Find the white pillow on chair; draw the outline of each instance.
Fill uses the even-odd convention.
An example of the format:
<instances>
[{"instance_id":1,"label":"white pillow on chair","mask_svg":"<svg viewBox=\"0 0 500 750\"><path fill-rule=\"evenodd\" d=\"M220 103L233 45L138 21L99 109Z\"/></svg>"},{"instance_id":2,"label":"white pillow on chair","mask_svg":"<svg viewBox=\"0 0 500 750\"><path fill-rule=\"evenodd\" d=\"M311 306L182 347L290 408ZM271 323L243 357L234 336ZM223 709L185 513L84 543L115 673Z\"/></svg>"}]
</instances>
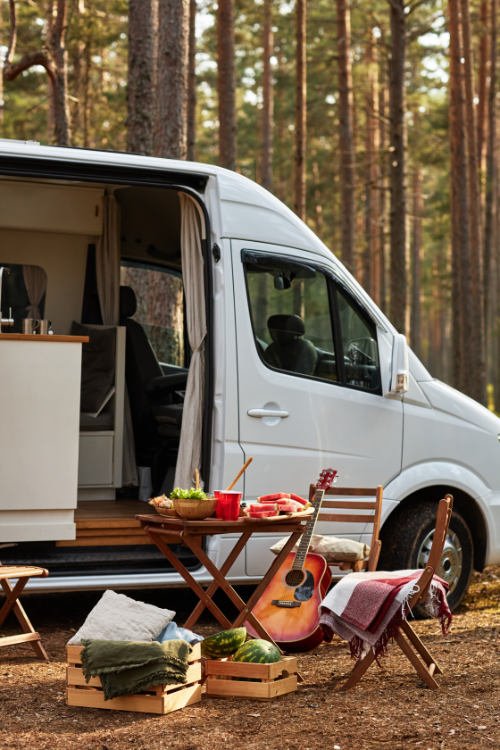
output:
<instances>
[{"instance_id":1,"label":"white pillow on chair","mask_svg":"<svg viewBox=\"0 0 500 750\"><path fill-rule=\"evenodd\" d=\"M326 560L330 564L346 562L352 562L367 559L370 551L369 546L361 542L347 538L331 536L332 535L320 535L312 534L309 551L322 555ZM278 554L281 550L289 537L285 537L277 542L270 548L273 553ZM296 550L298 546L298 542L293 549Z\"/></svg>"},{"instance_id":2,"label":"white pillow on chair","mask_svg":"<svg viewBox=\"0 0 500 750\"><path fill-rule=\"evenodd\" d=\"M78 644L84 639L151 641L155 639L172 619L175 615L174 611L159 608L153 605L138 601L110 590L106 590L101 598L88 615L82 626L68 642L69 645Z\"/></svg>"}]
</instances>

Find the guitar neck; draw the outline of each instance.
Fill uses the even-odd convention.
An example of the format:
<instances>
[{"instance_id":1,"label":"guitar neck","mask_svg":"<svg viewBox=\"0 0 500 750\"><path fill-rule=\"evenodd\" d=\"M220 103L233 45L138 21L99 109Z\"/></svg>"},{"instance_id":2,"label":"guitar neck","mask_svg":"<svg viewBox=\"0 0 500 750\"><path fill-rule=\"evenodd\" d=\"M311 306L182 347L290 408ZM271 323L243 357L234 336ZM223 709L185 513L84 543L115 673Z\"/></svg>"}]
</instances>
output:
<instances>
[{"instance_id":1,"label":"guitar neck","mask_svg":"<svg viewBox=\"0 0 500 750\"><path fill-rule=\"evenodd\" d=\"M297 550L295 554L295 558L292 567L295 570L302 570L306 559L315 525L325 491L324 489L316 489L314 494L313 505L314 510L306 526L306 529L303 534Z\"/></svg>"}]
</instances>

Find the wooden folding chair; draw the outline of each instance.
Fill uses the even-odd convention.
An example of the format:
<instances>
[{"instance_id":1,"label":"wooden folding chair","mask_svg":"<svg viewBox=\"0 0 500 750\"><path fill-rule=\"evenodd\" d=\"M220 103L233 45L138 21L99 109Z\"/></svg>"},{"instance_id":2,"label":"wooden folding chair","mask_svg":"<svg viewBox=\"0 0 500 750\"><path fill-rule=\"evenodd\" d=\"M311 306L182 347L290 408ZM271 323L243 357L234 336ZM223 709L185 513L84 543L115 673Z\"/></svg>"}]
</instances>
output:
<instances>
[{"instance_id":1,"label":"wooden folding chair","mask_svg":"<svg viewBox=\"0 0 500 750\"><path fill-rule=\"evenodd\" d=\"M415 592L408 602L410 610L424 600L434 575L439 567L442 553L452 512L453 500L452 495L448 494L439 502L436 518L436 525L428 562L415 584ZM403 620L396 628L395 640L418 674L428 687L435 690L439 687L434 675L443 673L434 658L407 621ZM347 690L356 685L375 659L375 652L371 648L366 655L357 661L346 682L342 685L341 690Z\"/></svg>"},{"instance_id":2,"label":"wooden folding chair","mask_svg":"<svg viewBox=\"0 0 500 750\"><path fill-rule=\"evenodd\" d=\"M368 557L354 560L341 552L336 553L333 547L327 564L346 570L359 571L367 570L372 571L376 570L381 548L381 542L379 534L383 495L383 486L372 488L350 488L333 486L325 490L324 497L318 517L318 521L355 524L362 524L364 528L359 531L367 534L371 530L370 548ZM310 489L311 497L314 496L315 485L311 485Z\"/></svg>"},{"instance_id":3,"label":"wooden folding chair","mask_svg":"<svg viewBox=\"0 0 500 750\"><path fill-rule=\"evenodd\" d=\"M31 577L48 576L48 571L43 568L31 566L10 566L0 564L0 584L5 595L5 600L0 609L0 628L11 611L19 621L23 634L0 637L0 648L26 642L30 642L39 657L48 661L49 658L42 644L40 635L33 627L19 599L20 595ZM17 580L13 586L11 580Z\"/></svg>"}]
</instances>

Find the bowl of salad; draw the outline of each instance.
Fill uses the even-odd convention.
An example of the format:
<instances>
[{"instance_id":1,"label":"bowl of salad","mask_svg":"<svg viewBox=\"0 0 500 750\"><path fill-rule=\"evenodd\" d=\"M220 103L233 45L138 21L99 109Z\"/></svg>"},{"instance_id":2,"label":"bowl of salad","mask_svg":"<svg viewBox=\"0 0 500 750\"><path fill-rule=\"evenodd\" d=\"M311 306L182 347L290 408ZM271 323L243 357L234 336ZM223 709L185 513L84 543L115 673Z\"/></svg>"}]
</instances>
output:
<instances>
[{"instance_id":1,"label":"bowl of salad","mask_svg":"<svg viewBox=\"0 0 500 750\"><path fill-rule=\"evenodd\" d=\"M214 514L216 503L216 498L208 495L205 491L200 488L192 487L189 489L184 489L175 487L170 494L170 498L173 502L174 509L179 516L188 520L199 520L207 518Z\"/></svg>"}]
</instances>

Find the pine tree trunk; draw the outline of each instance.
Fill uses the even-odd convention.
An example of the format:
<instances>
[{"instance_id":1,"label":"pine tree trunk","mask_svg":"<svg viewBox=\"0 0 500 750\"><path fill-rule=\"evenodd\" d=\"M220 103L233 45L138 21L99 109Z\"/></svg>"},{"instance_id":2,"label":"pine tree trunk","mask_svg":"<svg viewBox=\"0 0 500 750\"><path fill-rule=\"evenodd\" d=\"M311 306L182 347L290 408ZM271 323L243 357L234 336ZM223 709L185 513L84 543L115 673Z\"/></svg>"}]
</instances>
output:
<instances>
[{"instance_id":1,"label":"pine tree trunk","mask_svg":"<svg viewBox=\"0 0 500 750\"><path fill-rule=\"evenodd\" d=\"M365 188L365 235L366 239L365 264L365 287L374 300L379 304L381 295L380 284L380 242L378 204L378 196L380 175L379 170L379 130L378 126L379 114L378 66L375 37L371 33L367 49L368 85L366 99L366 136L365 140L366 152L366 164L367 182Z\"/></svg>"},{"instance_id":2,"label":"pine tree trunk","mask_svg":"<svg viewBox=\"0 0 500 750\"><path fill-rule=\"evenodd\" d=\"M418 166L414 169L413 176L412 205L412 226L410 252L411 262L411 293L410 340L412 348L418 356L422 357L421 328L421 269L423 205L422 194L422 169Z\"/></svg>"},{"instance_id":3,"label":"pine tree trunk","mask_svg":"<svg viewBox=\"0 0 500 750\"><path fill-rule=\"evenodd\" d=\"M264 0L263 46L263 80L262 84L263 92L262 127L262 152L261 181L263 186L269 190L272 189L273 136L274 108L273 83L271 60L273 53L272 4L272 0Z\"/></svg>"},{"instance_id":4,"label":"pine tree trunk","mask_svg":"<svg viewBox=\"0 0 500 750\"><path fill-rule=\"evenodd\" d=\"M159 26L158 59L158 121L154 149L157 155L180 159L185 159L187 155L187 114L188 68L189 14L189 0L162 0L159 4L158 22Z\"/></svg>"},{"instance_id":5,"label":"pine tree trunk","mask_svg":"<svg viewBox=\"0 0 500 750\"><path fill-rule=\"evenodd\" d=\"M477 158L480 170L482 169L484 152L484 138L486 122L488 88L487 84L488 72L488 37L490 26L488 19L488 4L489 0L481 0L480 8L479 49L478 86L477 125Z\"/></svg>"},{"instance_id":6,"label":"pine tree trunk","mask_svg":"<svg viewBox=\"0 0 500 750\"><path fill-rule=\"evenodd\" d=\"M129 152L141 154L153 154L154 136L156 89L155 67L156 61L156 43L158 36L158 0L129 0L128 48L127 131L127 148Z\"/></svg>"},{"instance_id":7,"label":"pine tree trunk","mask_svg":"<svg viewBox=\"0 0 500 750\"><path fill-rule=\"evenodd\" d=\"M352 272L354 268L355 237L356 231L355 193L355 157L353 123L353 100L351 58L351 29L349 0L336 0L337 18L337 39L339 108L340 168L339 166L341 211L341 240L342 260Z\"/></svg>"},{"instance_id":8,"label":"pine tree trunk","mask_svg":"<svg viewBox=\"0 0 500 750\"><path fill-rule=\"evenodd\" d=\"M383 310L387 310L387 291L388 287L387 270L387 243L388 209L387 205L388 183L388 160L386 156L388 147L387 140L387 125L386 127L388 105L387 102L387 92L382 71L380 71L381 83L379 91L379 125L378 129L381 159L380 168L380 182L378 194L379 249L380 264L378 285L380 290L380 298L376 300Z\"/></svg>"},{"instance_id":9,"label":"pine tree trunk","mask_svg":"<svg viewBox=\"0 0 500 750\"><path fill-rule=\"evenodd\" d=\"M49 78L51 89L51 109L56 145L69 146L71 138L67 91L67 55L65 45L65 39L67 20L67 9L66 0L56 0L55 4L51 2L50 6L47 43L51 65L51 71Z\"/></svg>"},{"instance_id":10,"label":"pine tree trunk","mask_svg":"<svg viewBox=\"0 0 500 750\"><path fill-rule=\"evenodd\" d=\"M235 97L234 27L234 0L219 0L217 15L217 44L218 72L217 85L219 109L219 158L222 166L234 170L236 166L236 120Z\"/></svg>"},{"instance_id":11,"label":"pine tree trunk","mask_svg":"<svg viewBox=\"0 0 500 750\"><path fill-rule=\"evenodd\" d=\"M190 0L189 21L189 40L188 63L188 92L187 115L187 158L194 161L196 157L196 115L197 99L196 60L196 0Z\"/></svg>"},{"instance_id":12,"label":"pine tree trunk","mask_svg":"<svg viewBox=\"0 0 500 750\"><path fill-rule=\"evenodd\" d=\"M390 141L390 303L390 316L394 325L400 332L405 333L407 329L407 247L406 214L405 155L405 136L404 117L405 113L404 78L406 47L405 0L391 0L390 7L391 44L389 97Z\"/></svg>"},{"instance_id":13,"label":"pine tree trunk","mask_svg":"<svg viewBox=\"0 0 500 750\"><path fill-rule=\"evenodd\" d=\"M489 26L490 46L490 81L487 108L487 130L485 156L485 195L484 244L483 252L485 276L485 308L487 349L490 354L489 361L489 372L493 390L493 397L496 410L500 412L500 254L498 249L500 241L500 185L498 145L500 141L500 125L496 118L497 110L496 102L498 85L497 64L498 31L497 26L498 0L490 0Z\"/></svg>"},{"instance_id":14,"label":"pine tree trunk","mask_svg":"<svg viewBox=\"0 0 500 750\"><path fill-rule=\"evenodd\" d=\"M468 178L468 164L466 156L465 99L465 84L463 76L460 12L459 0L448 0L450 44L450 121L451 175L452 263L453 359L454 369L453 378L455 386L465 391L469 378L467 370L468 365L467 348L475 332L471 325L471 319L468 313L468 305L471 299L472 289L471 283L470 238Z\"/></svg>"},{"instance_id":15,"label":"pine tree trunk","mask_svg":"<svg viewBox=\"0 0 500 750\"><path fill-rule=\"evenodd\" d=\"M295 179L294 202L295 211L304 221L306 217L306 146L307 124L307 90L306 75L307 71L306 54L307 23L306 18L306 0L297 0L296 5L296 89L295 112Z\"/></svg>"},{"instance_id":16,"label":"pine tree trunk","mask_svg":"<svg viewBox=\"0 0 500 750\"><path fill-rule=\"evenodd\" d=\"M466 148L468 167L467 172L468 206L470 229L469 246L471 278L471 297L468 304L468 314L474 334L466 350L468 382L466 392L481 403L486 404L486 371L484 337L484 301L483 264L481 236L479 173L477 155L476 126L474 114L473 65L470 32L470 19L469 0L461 0L462 51L465 89L465 108Z\"/></svg>"}]
</instances>

